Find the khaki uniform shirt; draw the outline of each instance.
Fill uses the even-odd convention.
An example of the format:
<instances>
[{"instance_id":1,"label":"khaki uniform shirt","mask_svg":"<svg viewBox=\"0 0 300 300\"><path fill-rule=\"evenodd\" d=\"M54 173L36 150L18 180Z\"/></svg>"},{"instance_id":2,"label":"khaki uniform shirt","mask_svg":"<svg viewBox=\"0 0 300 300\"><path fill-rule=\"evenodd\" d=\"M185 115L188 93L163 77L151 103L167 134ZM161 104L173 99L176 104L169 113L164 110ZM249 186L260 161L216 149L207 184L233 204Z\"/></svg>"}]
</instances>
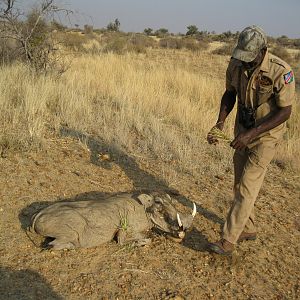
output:
<instances>
[{"instance_id":1,"label":"khaki uniform shirt","mask_svg":"<svg viewBox=\"0 0 300 300\"><path fill-rule=\"evenodd\" d=\"M295 81L293 73L290 66L285 62L267 51L261 65L257 67L249 78L246 70L243 66L241 61L232 58L228 66L226 74L226 90L236 92L239 103L243 104L247 107L251 107L256 109L256 126L258 126L268 118L276 113L280 107L284 107L292 105L295 97ZM249 148L263 141L272 141L276 143L284 134L286 125L284 123L258 136L249 146ZM239 106L235 124L235 135L247 130L239 122Z\"/></svg>"}]
</instances>

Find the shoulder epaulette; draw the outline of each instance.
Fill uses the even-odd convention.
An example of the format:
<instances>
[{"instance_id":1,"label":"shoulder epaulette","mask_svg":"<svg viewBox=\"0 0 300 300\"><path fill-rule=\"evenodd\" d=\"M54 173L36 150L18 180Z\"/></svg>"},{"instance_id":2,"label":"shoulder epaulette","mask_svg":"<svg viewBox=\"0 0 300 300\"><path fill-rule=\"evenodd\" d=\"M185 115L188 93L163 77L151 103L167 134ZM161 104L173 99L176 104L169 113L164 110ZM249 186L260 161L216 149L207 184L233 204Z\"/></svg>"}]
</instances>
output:
<instances>
[{"instance_id":1,"label":"shoulder epaulette","mask_svg":"<svg viewBox=\"0 0 300 300\"><path fill-rule=\"evenodd\" d=\"M271 62L275 63L285 68L286 68L286 64L282 61L278 59L273 57L272 59L271 57Z\"/></svg>"}]
</instances>

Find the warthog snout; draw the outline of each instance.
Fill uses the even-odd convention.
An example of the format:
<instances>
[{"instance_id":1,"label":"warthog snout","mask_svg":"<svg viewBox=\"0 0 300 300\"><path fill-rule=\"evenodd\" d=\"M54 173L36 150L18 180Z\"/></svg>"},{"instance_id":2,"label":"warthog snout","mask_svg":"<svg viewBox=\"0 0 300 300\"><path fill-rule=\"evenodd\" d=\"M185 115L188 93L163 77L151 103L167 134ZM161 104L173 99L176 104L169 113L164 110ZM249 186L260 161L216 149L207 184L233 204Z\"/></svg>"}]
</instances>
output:
<instances>
[{"instance_id":1,"label":"warthog snout","mask_svg":"<svg viewBox=\"0 0 300 300\"><path fill-rule=\"evenodd\" d=\"M178 241L181 241L185 236L187 230L192 226L193 220L196 214L197 210L195 203L193 205L192 214L184 215L177 212L171 201L171 197L167 194L163 197L154 197L154 204L147 209L147 211L150 216L150 218L155 227L164 232L170 235Z\"/></svg>"},{"instance_id":2,"label":"warthog snout","mask_svg":"<svg viewBox=\"0 0 300 300\"><path fill-rule=\"evenodd\" d=\"M180 217L179 213L177 213L177 221L179 226L178 235L178 236L181 240L184 239L187 229L189 229L191 226L194 218L196 214L197 210L195 203L193 203L193 208L191 216L186 216L184 220L182 221Z\"/></svg>"}]
</instances>

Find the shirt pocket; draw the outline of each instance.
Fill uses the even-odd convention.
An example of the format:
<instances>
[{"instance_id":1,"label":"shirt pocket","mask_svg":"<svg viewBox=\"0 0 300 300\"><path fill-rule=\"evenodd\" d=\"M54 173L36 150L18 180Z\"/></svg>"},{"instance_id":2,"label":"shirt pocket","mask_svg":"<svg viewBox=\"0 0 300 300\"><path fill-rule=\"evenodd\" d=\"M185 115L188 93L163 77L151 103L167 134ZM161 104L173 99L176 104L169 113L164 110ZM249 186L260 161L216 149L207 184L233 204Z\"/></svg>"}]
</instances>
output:
<instances>
[{"instance_id":1,"label":"shirt pocket","mask_svg":"<svg viewBox=\"0 0 300 300\"><path fill-rule=\"evenodd\" d=\"M259 85L259 87L257 93L257 105L258 107L264 103L268 102L273 95L273 85Z\"/></svg>"},{"instance_id":2,"label":"shirt pocket","mask_svg":"<svg viewBox=\"0 0 300 300\"><path fill-rule=\"evenodd\" d=\"M257 106L258 106L264 103L268 102L268 100L272 97L273 91L273 80L269 77L265 75L261 75L259 78L258 82L256 83L257 89L258 87L257 94Z\"/></svg>"}]
</instances>

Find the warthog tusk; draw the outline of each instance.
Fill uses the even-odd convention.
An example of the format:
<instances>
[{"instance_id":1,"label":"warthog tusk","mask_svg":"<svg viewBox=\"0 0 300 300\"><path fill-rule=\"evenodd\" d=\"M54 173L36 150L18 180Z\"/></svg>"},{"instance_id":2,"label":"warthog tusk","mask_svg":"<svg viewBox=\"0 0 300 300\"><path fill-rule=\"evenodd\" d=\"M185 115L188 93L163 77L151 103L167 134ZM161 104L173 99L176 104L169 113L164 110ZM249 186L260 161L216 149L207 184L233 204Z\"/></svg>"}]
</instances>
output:
<instances>
[{"instance_id":1,"label":"warthog tusk","mask_svg":"<svg viewBox=\"0 0 300 300\"><path fill-rule=\"evenodd\" d=\"M193 207L192 216L194 218L196 214L197 210L195 203L193 203Z\"/></svg>"},{"instance_id":2,"label":"warthog tusk","mask_svg":"<svg viewBox=\"0 0 300 300\"><path fill-rule=\"evenodd\" d=\"M177 212L177 219L179 227L183 227L179 214Z\"/></svg>"}]
</instances>

